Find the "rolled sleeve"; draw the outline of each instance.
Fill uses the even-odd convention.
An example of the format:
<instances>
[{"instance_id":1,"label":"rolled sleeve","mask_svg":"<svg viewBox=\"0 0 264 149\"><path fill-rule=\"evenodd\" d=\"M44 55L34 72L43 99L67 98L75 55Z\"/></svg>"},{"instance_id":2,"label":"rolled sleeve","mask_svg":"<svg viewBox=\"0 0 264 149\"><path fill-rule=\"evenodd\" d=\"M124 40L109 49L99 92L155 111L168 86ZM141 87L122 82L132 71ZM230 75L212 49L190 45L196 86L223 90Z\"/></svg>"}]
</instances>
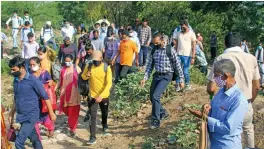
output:
<instances>
[{"instance_id":1,"label":"rolled sleeve","mask_svg":"<svg viewBox=\"0 0 264 149\"><path fill-rule=\"evenodd\" d=\"M253 80L259 80L260 78L260 76L259 69L263 69L261 68L259 68L257 64L257 60L255 63L254 75L253 73L254 77L253 75ZM264 65L263 63L261 66L260 64L260 67L264 67L263 65Z\"/></svg>"},{"instance_id":2,"label":"rolled sleeve","mask_svg":"<svg viewBox=\"0 0 264 149\"><path fill-rule=\"evenodd\" d=\"M210 132L214 132L215 128L215 126L218 120L215 119L211 117L208 117L208 127Z\"/></svg>"}]
</instances>

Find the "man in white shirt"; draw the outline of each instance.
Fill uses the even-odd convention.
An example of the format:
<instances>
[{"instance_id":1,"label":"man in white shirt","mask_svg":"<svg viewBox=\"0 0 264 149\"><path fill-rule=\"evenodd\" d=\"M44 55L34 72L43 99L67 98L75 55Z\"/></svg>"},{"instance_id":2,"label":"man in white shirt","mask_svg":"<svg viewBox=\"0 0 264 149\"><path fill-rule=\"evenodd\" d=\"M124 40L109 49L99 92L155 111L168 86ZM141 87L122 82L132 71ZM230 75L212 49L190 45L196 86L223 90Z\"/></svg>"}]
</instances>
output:
<instances>
[{"instance_id":1,"label":"man in white shirt","mask_svg":"<svg viewBox=\"0 0 264 149\"><path fill-rule=\"evenodd\" d=\"M33 19L29 16L29 12L27 11L24 12L24 17L22 19L22 26L25 26L25 22L28 21L29 21L30 25L30 27L33 26Z\"/></svg>"},{"instance_id":2,"label":"man in white shirt","mask_svg":"<svg viewBox=\"0 0 264 149\"><path fill-rule=\"evenodd\" d=\"M17 35L20 28L21 23L21 19L18 15L17 17L17 11L14 11L13 14L13 16L9 18L7 22L6 21L6 26L8 30L9 28L9 24L12 20L12 31L13 43L13 47L14 49L18 48L17 39Z\"/></svg>"},{"instance_id":3,"label":"man in white shirt","mask_svg":"<svg viewBox=\"0 0 264 149\"><path fill-rule=\"evenodd\" d=\"M20 41L21 39L21 44L20 45L22 50L23 44L23 43L28 41L28 36L27 36L29 32L33 33L34 36L34 29L30 27L30 24L28 20L27 22L26 20L25 25L21 30ZM33 38L35 41L34 37Z\"/></svg>"},{"instance_id":4,"label":"man in white shirt","mask_svg":"<svg viewBox=\"0 0 264 149\"><path fill-rule=\"evenodd\" d=\"M130 39L135 42L138 49L138 54L140 51L141 46L140 43L139 38L136 36L135 35L133 30L132 27L129 27L128 29L129 35L129 39ZM134 52L133 60L135 60L135 54Z\"/></svg>"},{"instance_id":5,"label":"man in white shirt","mask_svg":"<svg viewBox=\"0 0 264 149\"><path fill-rule=\"evenodd\" d=\"M69 37L72 42L73 42L73 36L75 33L74 27L70 25L71 24L67 21L65 21L65 26L61 29L61 33L63 37L64 40L66 37Z\"/></svg>"},{"instance_id":6,"label":"man in white shirt","mask_svg":"<svg viewBox=\"0 0 264 149\"><path fill-rule=\"evenodd\" d=\"M51 26L51 21L47 21L44 27L42 27L41 31L41 33L40 37L41 35L41 40L42 40L44 45L46 46L50 43L53 44L53 49L55 50L57 49L56 44L54 39L54 35L53 28Z\"/></svg>"},{"instance_id":7,"label":"man in white shirt","mask_svg":"<svg viewBox=\"0 0 264 149\"><path fill-rule=\"evenodd\" d=\"M181 32L178 32L176 36L175 38L174 36L175 44L175 48L178 54L180 59L183 66L183 70L186 86L185 90L191 90L190 81L189 69L191 64L194 64L195 59L196 47L196 37L194 32L189 29L189 25L187 21L186 20L182 20L181 23ZM176 91L180 91L181 90L179 84L179 79L176 79Z\"/></svg>"},{"instance_id":8,"label":"man in white shirt","mask_svg":"<svg viewBox=\"0 0 264 149\"><path fill-rule=\"evenodd\" d=\"M26 70L29 71L29 59L32 57L38 56L37 51L38 53L39 45L35 40L34 42L34 34L31 32L30 31L27 35L28 40L27 41L23 43L23 47L21 57L25 59L26 59Z\"/></svg>"}]
</instances>

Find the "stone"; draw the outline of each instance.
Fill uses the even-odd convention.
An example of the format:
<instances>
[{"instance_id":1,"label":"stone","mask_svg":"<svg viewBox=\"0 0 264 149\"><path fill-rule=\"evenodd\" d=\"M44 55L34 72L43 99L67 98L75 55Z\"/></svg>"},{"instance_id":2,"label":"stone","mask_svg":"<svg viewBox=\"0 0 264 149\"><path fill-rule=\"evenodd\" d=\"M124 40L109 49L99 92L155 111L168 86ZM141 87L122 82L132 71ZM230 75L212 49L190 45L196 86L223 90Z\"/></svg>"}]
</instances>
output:
<instances>
[{"instance_id":1,"label":"stone","mask_svg":"<svg viewBox=\"0 0 264 149\"><path fill-rule=\"evenodd\" d=\"M263 114L264 114L264 108L262 108L262 109L258 111L258 113Z\"/></svg>"},{"instance_id":2,"label":"stone","mask_svg":"<svg viewBox=\"0 0 264 149\"><path fill-rule=\"evenodd\" d=\"M66 140L67 136L68 135L62 134L58 134L56 137L57 140L61 141Z\"/></svg>"}]
</instances>

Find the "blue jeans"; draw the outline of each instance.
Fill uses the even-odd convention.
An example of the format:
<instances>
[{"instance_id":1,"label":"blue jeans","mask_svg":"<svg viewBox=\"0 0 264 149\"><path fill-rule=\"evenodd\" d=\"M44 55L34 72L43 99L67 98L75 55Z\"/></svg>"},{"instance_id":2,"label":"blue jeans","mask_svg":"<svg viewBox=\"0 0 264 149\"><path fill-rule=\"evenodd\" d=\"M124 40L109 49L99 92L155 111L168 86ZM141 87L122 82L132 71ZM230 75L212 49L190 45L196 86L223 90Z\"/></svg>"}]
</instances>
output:
<instances>
[{"instance_id":1,"label":"blue jeans","mask_svg":"<svg viewBox=\"0 0 264 149\"><path fill-rule=\"evenodd\" d=\"M43 147L40 140L38 135L36 131L36 127L35 127L37 120L33 120L35 121L29 121L23 122L21 123L21 127L16 137L15 144L16 149L25 149L25 147L24 147L26 139L29 138L32 144L34 149L43 149Z\"/></svg>"},{"instance_id":2,"label":"blue jeans","mask_svg":"<svg viewBox=\"0 0 264 149\"><path fill-rule=\"evenodd\" d=\"M191 61L191 57L189 56L179 56L179 58L180 58L183 70L183 72L185 80L185 84L188 85L190 84L190 77L189 72ZM177 77L176 82L178 83L180 82L179 77Z\"/></svg>"},{"instance_id":3,"label":"blue jeans","mask_svg":"<svg viewBox=\"0 0 264 149\"><path fill-rule=\"evenodd\" d=\"M148 54L149 48L150 47L145 46L141 46L140 52L139 55L139 60L140 66L145 66L146 64Z\"/></svg>"},{"instance_id":4,"label":"blue jeans","mask_svg":"<svg viewBox=\"0 0 264 149\"><path fill-rule=\"evenodd\" d=\"M164 75L157 75L156 72L153 76L153 78L150 89L150 97L152 105L152 120L156 120L156 121L160 122L161 117L166 113L166 111L162 106L160 102L160 99L162 94L166 89L168 85L171 81L173 76L172 74Z\"/></svg>"},{"instance_id":5,"label":"blue jeans","mask_svg":"<svg viewBox=\"0 0 264 149\"><path fill-rule=\"evenodd\" d=\"M19 30L17 29L12 29L13 45L13 48L17 48L18 47L17 40L17 35Z\"/></svg>"},{"instance_id":6,"label":"blue jeans","mask_svg":"<svg viewBox=\"0 0 264 149\"><path fill-rule=\"evenodd\" d=\"M51 38L51 39L44 43L45 47L46 46L49 44L53 44L53 50L56 50L57 48L55 40Z\"/></svg>"}]
</instances>

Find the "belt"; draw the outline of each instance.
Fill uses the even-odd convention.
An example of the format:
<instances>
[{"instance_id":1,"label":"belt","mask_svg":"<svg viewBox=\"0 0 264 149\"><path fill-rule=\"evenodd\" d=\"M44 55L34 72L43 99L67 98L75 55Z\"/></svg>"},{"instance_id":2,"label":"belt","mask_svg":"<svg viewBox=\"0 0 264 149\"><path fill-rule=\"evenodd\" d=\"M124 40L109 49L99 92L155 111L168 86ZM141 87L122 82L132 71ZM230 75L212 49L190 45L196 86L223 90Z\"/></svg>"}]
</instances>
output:
<instances>
[{"instance_id":1,"label":"belt","mask_svg":"<svg viewBox=\"0 0 264 149\"><path fill-rule=\"evenodd\" d=\"M248 99L248 103L251 103L251 99Z\"/></svg>"},{"instance_id":2,"label":"belt","mask_svg":"<svg viewBox=\"0 0 264 149\"><path fill-rule=\"evenodd\" d=\"M169 72L154 72L158 75L171 75L173 73Z\"/></svg>"},{"instance_id":3,"label":"belt","mask_svg":"<svg viewBox=\"0 0 264 149\"><path fill-rule=\"evenodd\" d=\"M11 28L14 29L19 29L17 28Z\"/></svg>"}]
</instances>

